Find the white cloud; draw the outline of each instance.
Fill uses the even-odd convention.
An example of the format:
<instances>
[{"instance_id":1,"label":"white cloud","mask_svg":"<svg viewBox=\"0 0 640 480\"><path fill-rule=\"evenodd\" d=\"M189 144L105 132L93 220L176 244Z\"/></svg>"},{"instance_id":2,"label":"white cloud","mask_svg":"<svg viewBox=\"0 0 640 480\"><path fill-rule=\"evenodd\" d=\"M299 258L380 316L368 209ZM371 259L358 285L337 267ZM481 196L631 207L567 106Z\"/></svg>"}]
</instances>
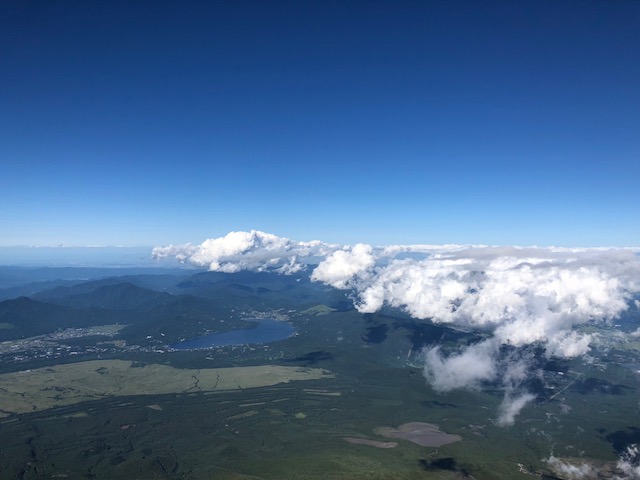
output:
<instances>
[{"instance_id":1,"label":"white cloud","mask_svg":"<svg viewBox=\"0 0 640 480\"><path fill-rule=\"evenodd\" d=\"M636 443L628 446L618 459L617 463L600 465L597 469L595 466L585 462L571 462L566 459L560 459L552 455L544 461L549 464L554 473L564 479L571 480L593 480L607 478L614 480L640 480L640 449Z\"/></svg>"},{"instance_id":2,"label":"white cloud","mask_svg":"<svg viewBox=\"0 0 640 480\"><path fill-rule=\"evenodd\" d=\"M640 448L635 443L626 448L625 452L623 452L618 461L616 466L620 473L621 474L614 477L614 480L640 480Z\"/></svg>"},{"instance_id":3,"label":"white cloud","mask_svg":"<svg viewBox=\"0 0 640 480\"><path fill-rule=\"evenodd\" d=\"M546 461L554 472L559 475L568 480L591 479L598 478L597 473L593 467L586 463L582 463L578 465L573 464L569 462L555 457L552 454Z\"/></svg>"},{"instance_id":4,"label":"white cloud","mask_svg":"<svg viewBox=\"0 0 640 480\"><path fill-rule=\"evenodd\" d=\"M189 260L192 255L198 251L198 247L190 244L185 244L181 245L171 245L163 247L155 247L152 252L153 259L175 258L183 263Z\"/></svg>"},{"instance_id":5,"label":"white cloud","mask_svg":"<svg viewBox=\"0 0 640 480\"><path fill-rule=\"evenodd\" d=\"M312 281L320 281L339 289L344 289L349 287L353 282L357 278L361 279L368 276L375 263L376 259L372 254L372 246L364 244L356 244L355 246L342 249L334 252L325 258L314 270L311 277Z\"/></svg>"},{"instance_id":6,"label":"white cloud","mask_svg":"<svg viewBox=\"0 0 640 480\"><path fill-rule=\"evenodd\" d=\"M572 357L588 352L589 338L570 332L574 326L590 321L613 318L627 308L631 293L640 290L640 259L631 251L607 250L603 251L565 250L505 247L484 247L433 252L425 259L392 259L386 264L368 268L366 275L356 274L338 282L330 280L326 283L355 290L358 309L362 312L375 312L385 305L402 309L417 318L489 331L502 343L518 346L539 342L548 346L550 355ZM362 272L358 258L347 255L331 258L332 271ZM323 280L323 275L315 275L316 279Z\"/></svg>"},{"instance_id":7,"label":"white cloud","mask_svg":"<svg viewBox=\"0 0 640 480\"><path fill-rule=\"evenodd\" d=\"M503 384L507 390L512 391L516 389L526 380L530 377L531 373L530 359L523 354L517 354L514 352L505 359L506 363L506 369L502 377Z\"/></svg>"},{"instance_id":8,"label":"white cloud","mask_svg":"<svg viewBox=\"0 0 640 480\"><path fill-rule=\"evenodd\" d=\"M547 353L551 356L570 358L580 356L586 354L590 348L590 343L594 335L580 334L574 331L561 331L550 337L547 343Z\"/></svg>"},{"instance_id":9,"label":"white cloud","mask_svg":"<svg viewBox=\"0 0 640 480\"><path fill-rule=\"evenodd\" d=\"M514 424L515 418L526 405L535 399L535 395L528 393L523 393L518 395L506 394L499 408L499 415L496 423L500 426L509 426Z\"/></svg>"},{"instance_id":10,"label":"white cloud","mask_svg":"<svg viewBox=\"0 0 640 480\"><path fill-rule=\"evenodd\" d=\"M154 248L152 253L155 258L175 257L180 261L207 268L211 271L234 273L242 270L261 271L272 270L285 274L293 273L302 269L307 263L308 259L316 257L322 258L338 247L316 241L312 242L295 242L290 239L259 231L253 230L249 232L231 232L225 236L205 240L202 244L195 246L190 244L174 246Z\"/></svg>"},{"instance_id":11,"label":"white cloud","mask_svg":"<svg viewBox=\"0 0 640 480\"><path fill-rule=\"evenodd\" d=\"M493 380L497 374L496 364L494 360L496 353L497 346L494 342L487 340L471 346L458 353L447 356L442 355L440 346L433 347L425 350L424 355L425 362L424 371L425 377L435 390L442 392L462 388L477 388L484 381Z\"/></svg>"}]
</instances>

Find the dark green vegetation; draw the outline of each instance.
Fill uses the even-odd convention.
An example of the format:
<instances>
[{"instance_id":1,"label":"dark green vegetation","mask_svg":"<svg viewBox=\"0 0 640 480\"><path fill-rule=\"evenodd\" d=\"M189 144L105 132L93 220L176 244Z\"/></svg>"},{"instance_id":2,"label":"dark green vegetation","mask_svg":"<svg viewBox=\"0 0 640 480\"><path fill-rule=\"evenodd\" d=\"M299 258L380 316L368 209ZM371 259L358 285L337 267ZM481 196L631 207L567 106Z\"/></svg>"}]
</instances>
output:
<instances>
[{"instance_id":1,"label":"dark green vegetation","mask_svg":"<svg viewBox=\"0 0 640 480\"><path fill-rule=\"evenodd\" d=\"M344 293L309 281L307 275L282 276L269 273L226 274L186 271L153 275L148 272L128 272L120 276L116 270L111 277L84 281L47 279L47 286L29 295L0 302L0 341L8 341L0 352L1 374L66 363L99 359L129 359L135 369L154 364L193 369L263 365L318 367L331 371L336 377L222 392L206 392L191 389L173 394L119 396L31 413L6 414L0 420L0 469L6 479L94 478L185 479L339 479L475 478L480 479L559 478L544 460L550 456L588 462L606 472L629 443L640 442L640 426L637 422L639 388L637 369L622 366L640 364L637 348L629 342L604 342L594 354L595 362L550 360L533 347L529 355L543 374L528 381L527 389L538 397L517 418L514 427L498 427L494 423L503 394L501 385L486 385L482 390L436 393L426 384L420 369L420 349L431 344L453 345L478 340L476 335L417 321L393 311L364 316L353 309ZM181 339L248 326L256 314L289 322L299 335L272 344L173 352L166 346ZM381 449L369 445L348 443L344 437L389 441L375 433L376 427L396 427L409 422L436 423L443 432L462 436L462 441L436 448L423 447L400 439L397 447ZM127 325L114 334L80 328L117 323ZM637 328L632 314L624 319L629 331ZM55 386L64 394L65 384Z\"/></svg>"}]
</instances>

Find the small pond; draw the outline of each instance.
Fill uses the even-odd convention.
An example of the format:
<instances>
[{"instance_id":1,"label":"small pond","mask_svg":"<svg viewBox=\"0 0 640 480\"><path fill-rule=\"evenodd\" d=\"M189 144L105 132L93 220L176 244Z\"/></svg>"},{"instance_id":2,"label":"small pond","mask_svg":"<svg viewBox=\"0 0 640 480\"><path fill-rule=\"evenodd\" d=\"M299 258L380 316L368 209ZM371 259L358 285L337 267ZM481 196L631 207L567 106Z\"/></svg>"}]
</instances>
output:
<instances>
[{"instance_id":1,"label":"small pond","mask_svg":"<svg viewBox=\"0 0 640 480\"><path fill-rule=\"evenodd\" d=\"M295 333L295 328L285 322L273 320L254 320L258 323L256 327L252 327L207 335L187 340L174 344L170 345L171 349L182 350L205 349L207 348L253 344L262 344L281 340L289 337Z\"/></svg>"}]
</instances>

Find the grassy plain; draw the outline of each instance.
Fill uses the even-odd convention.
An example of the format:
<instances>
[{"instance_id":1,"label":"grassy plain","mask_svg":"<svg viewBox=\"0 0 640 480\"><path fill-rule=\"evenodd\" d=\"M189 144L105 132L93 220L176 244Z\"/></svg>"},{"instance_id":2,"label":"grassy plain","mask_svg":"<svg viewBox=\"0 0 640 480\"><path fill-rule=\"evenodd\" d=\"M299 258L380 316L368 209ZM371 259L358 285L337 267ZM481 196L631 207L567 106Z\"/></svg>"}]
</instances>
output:
<instances>
[{"instance_id":1,"label":"grassy plain","mask_svg":"<svg viewBox=\"0 0 640 480\"><path fill-rule=\"evenodd\" d=\"M111 397L122 396L219 391L263 387L291 381L312 380L332 377L330 373L324 369L269 365L222 368L190 369L178 369L170 366L118 360L96 360L92 361L60 365L0 375L0 411L4 413L26 413Z\"/></svg>"}]
</instances>

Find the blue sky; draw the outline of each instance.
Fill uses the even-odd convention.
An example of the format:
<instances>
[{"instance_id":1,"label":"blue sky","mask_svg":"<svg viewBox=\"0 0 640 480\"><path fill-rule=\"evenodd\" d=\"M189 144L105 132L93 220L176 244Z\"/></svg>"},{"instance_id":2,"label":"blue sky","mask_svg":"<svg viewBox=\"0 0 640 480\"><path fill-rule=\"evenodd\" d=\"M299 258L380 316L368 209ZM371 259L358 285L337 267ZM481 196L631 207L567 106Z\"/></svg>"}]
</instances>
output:
<instances>
[{"instance_id":1,"label":"blue sky","mask_svg":"<svg viewBox=\"0 0 640 480\"><path fill-rule=\"evenodd\" d=\"M0 23L0 245L154 245L195 242L236 230L257 229L296 239L348 243L453 243L586 246L634 246L640 244L640 1L571 1L261 2L257 1L23 2L4 2Z\"/></svg>"}]
</instances>

